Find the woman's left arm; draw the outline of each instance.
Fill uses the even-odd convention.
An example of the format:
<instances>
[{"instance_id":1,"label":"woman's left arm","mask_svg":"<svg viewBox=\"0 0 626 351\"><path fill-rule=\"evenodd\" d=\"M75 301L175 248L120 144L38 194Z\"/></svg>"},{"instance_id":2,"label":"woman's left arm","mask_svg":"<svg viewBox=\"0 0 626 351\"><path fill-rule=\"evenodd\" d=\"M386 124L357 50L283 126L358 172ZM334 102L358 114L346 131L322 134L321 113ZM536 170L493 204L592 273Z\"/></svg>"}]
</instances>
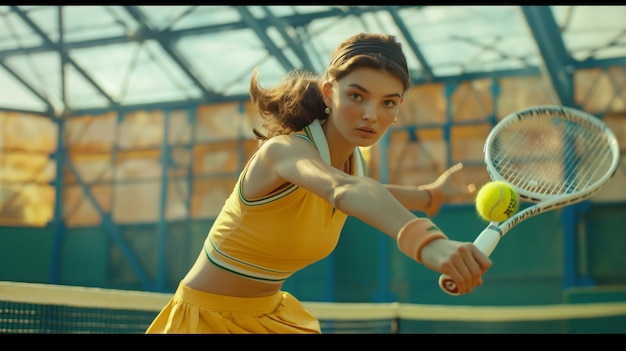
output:
<instances>
[{"instance_id":1,"label":"woman's left arm","mask_svg":"<svg viewBox=\"0 0 626 351\"><path fill-rule=\"evenodd\" d=\"M428 216L433 216L437 214L441 205L449 201L453 198L462 195L473 194L476 189L474 184L468 184L458 181L457 176L463 167L463 163L457 163L444 172L433 182L429 184L418 186L387 184L384 185L403 206L412 211L424 211Z\"/></svg>"}]
</instances>

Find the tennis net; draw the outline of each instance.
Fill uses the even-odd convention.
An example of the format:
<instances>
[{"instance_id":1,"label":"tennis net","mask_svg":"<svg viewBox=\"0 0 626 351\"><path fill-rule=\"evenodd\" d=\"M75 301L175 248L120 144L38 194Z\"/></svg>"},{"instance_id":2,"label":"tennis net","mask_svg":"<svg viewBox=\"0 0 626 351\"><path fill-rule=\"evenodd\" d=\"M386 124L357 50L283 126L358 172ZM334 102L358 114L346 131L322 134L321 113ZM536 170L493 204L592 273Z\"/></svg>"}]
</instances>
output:
<instances>
[{"instance_id":1,"label":"tennis net","mask_svg":"<svg viewBox=\"0 0 626 351\"><path fill-rule=\"evenodd\" d=\"M394 303L359 303L303 302L308 310L319 318L324 333L375 333L379 334L438 333L554 333L570 334L577 333L626 333L626 302L594 303L529 306L455 306ZM172 294L44 284L11 282L0 282L0 333L20 334L24 333L67 334L83 333L114 334L143 333L163 306L167 303Z\"/></svg>"}]
</instances>

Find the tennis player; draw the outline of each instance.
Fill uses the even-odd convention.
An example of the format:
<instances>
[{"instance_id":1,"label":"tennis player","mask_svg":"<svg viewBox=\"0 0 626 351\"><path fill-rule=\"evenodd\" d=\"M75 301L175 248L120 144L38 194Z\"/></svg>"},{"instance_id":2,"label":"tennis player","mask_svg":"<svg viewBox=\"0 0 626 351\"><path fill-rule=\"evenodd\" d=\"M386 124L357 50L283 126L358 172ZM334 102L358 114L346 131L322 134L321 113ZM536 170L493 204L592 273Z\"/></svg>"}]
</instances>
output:
<instances>
[{"instance_id":1,"label":"tennis player","mask_svg":"<svg viewBox=\"0 0 626 351\"><path fill-rule=\"evenodd\" d=\"M399 107L410 84L406 59L399 44L392 35L358 34L342 42L334 52L327 72L322 77L296 70L273 88L260 88L256 70L250 84L251 100L258 109L265 132L255 131L260 140L260 147L245 166L231 194L210 230L197 260L180 283L174 295L148 328L146 333L321 333L319 321L291 294L281 289L283 282L295 272L326 257L335 248L347 216L353 216L388 235L403 253L432 270L449 276L457 283L461 294L466 294L482 284L482 276L492 264L491 260L471 243L451 240L427 217L419 217L413 212L422 212L432 217L449 198L470 191L466 185L459 187L452 180L463 168L458 164L445 171L434 183L420 186L384 185L366 175L366 166L358 147L371 146L379 140L397 118Z\"/></svg>"}]
</instances>

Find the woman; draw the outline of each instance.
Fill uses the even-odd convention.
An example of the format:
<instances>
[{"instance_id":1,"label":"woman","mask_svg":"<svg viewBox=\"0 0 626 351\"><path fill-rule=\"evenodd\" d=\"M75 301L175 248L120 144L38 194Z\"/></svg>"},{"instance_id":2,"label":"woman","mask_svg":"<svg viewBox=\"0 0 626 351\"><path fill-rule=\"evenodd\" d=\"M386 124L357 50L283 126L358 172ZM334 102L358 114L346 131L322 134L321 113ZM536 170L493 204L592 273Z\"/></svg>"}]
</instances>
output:
<instances>
[{"instance_id":1,"label":"woman","mask_svg":"<svg viewBox=\"0 0 626 351\"><path fill-rule=\"evenodd\" d=\"M385 233L396 241L401 251L430 269L450 276L458 285L461 295L482 284L482 276L491 265L491 260L470 243L449 240L430 219L417 217L412 211L422 211L433 216L447 198L469 190L452 187L451 176L462 168L460 164L448 169L432 184L420 187L385 185L365 176L365 165L358 148L372 145L380 139L397 117L399 106L410 83L406 59L398 42L390 35L358 34L341 43L336 50L325 76L320 79L311 73L293 72L277 87L266 89L259 87L257 73L253 73L250 89L251 99L258 109L268 135L254 131L261 140L260 146L242 171L232 193L209 232L201 253L173 296L148 329L147 333L321 333L320 324L295 297L281 289L284 281L295 272L326 257L335 247L347 216L353 216Z\"/></svg>"}]
</instances>

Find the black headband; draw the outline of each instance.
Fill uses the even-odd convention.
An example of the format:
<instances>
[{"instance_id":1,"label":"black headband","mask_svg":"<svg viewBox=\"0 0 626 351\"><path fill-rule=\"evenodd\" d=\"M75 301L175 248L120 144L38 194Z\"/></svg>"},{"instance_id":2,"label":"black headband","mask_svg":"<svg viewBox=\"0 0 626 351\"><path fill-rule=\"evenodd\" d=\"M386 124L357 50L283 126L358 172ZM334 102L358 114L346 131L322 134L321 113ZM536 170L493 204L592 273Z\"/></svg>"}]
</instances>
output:
<instances>
[{"instance_id":1,"label":"black headband","mask_svg":"<svg viewBox=\"0 0 626 351\"><path fill-rule=\"evenodd\" d=\"M339 51L331 63L331 67L340 59L342 64L351 57L358 55L365 55L374 56L381 55L395 62L408 72L406 58L400 49L396 46L380 41L357 41L347 45Z\"/></svg>"}]
</instances>

